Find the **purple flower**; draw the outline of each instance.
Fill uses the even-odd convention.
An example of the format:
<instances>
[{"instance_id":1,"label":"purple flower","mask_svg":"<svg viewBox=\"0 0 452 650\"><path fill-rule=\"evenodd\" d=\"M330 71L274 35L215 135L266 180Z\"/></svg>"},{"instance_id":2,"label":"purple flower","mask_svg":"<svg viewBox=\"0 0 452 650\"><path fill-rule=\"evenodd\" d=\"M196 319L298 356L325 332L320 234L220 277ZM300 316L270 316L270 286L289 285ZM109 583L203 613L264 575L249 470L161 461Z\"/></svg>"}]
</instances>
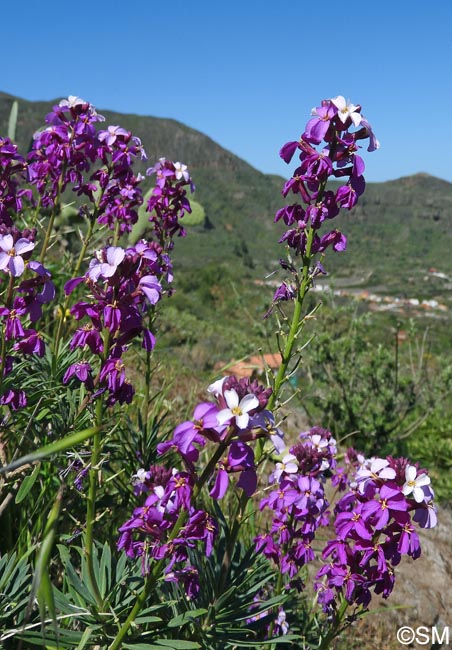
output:
<instances>
[{"instance_id":1,"label":"purple flower","mask_svg":"<svg viewBox=\"0 0 452 650\"><path fill-rule=\"evenodd\" d=\"M227 491L229 483L229 476L226 470L221 466L217 472L215 481L214 485L208 494L214 499L218 500L223 498Z\"/></svg>"},{"instance_id":2,"label":"purple flower","mask_svg":"<svg viewBox=\"0 0 452 650\"><path fill-rule=\"evenodd\" d=\"M321 106L322 107L313 108L312 111L313 118L308 121L303 137L309 142L315 144L319 144L326 136L332 120L337 113L337 108L332 103L328 102Z\"/></svg>"},{"instance_id":3,"label":"purple flower","mask_svg":"<svg viewBox=\"0 0 452 650\"><path fill-rule=\"evenodd\" d=\"M27 403L26 395L24 391L19 389L8 389L0 398L0 405L7 405L14 411L18 410L25 407Z\"/></svg>"},{"instance_id":4,"label":"purple flower","mask_svg":"<svg viewBox=\"0 0 452 650\"><path fill-rule=\"evenodd\" d=\"M162 291L162 287L160 283L156 277L151 275L146 275L141 278L138 285L138 289L143 293L152 305L155 305L159 301Z\"/></svg>"},{"instance_id":5,"label":"purple flower","mask_svg":"<svg viewBox=\"0 0 452 650\"><path fill-rule=\"evenodd\" d=\"M361 539L369 540L372 539L372 530L370 526L367 522L368 513L362 511L363 506L361 504L357 504L353 510L349 512L342 512L337 515L335 523L336 531L339 538L344 540L353 532Z\"/></svg>"},{"instance_id":6,"label":"purple flower","mask_svg":"<svg viewBox=\"0 0 452 650\"><path fill-rule=\"evenodd\" d=\"M40 333L30 329L27 330L24 330L23 337L13 345L13 351L19 351L25 354L35 354L40 357L43 357L45 353L45 344Z\"/></svg>"},{"instance_id":7,"label":"purple flower","mask_svg":"<svg viewBox=\"0 0 452 650\"><path fill-rule=\"evenodd\" d=\"M397 517L397 512L407 512L408 505L403 495L394 483L392 488L390 484L383 484L379 491L379 500L372 499L363 504L362 508L362 512L365 517L371 516L375 530L381 530L387 525L392 515Z\"/></svg>"},{"instance_id":8,"label":"purple flower","mask_svg":"<svg viewBox=\"0 0 452 650\"><path fill-rule=\"evenodd\" d=\"M287 143L281 148L279 155L286 163L289 163L291 160L295 152L299 145L298 141L292 141Z\"/></svg>"},{"instance_id":9,"label":"purple flower","mask_svg":"<svg viewBox=\"0 0 452 650\"><path fill-rule=\"evenodd\" d=\"M63 384L68 384L72 377L76 377L79 381L86 384L89 390L93 390L94 387L91 372L92 368L88 362L83 361L81 362L77 362L69 366L64 375L63 380Z\"/></svg>"}]
</instances>

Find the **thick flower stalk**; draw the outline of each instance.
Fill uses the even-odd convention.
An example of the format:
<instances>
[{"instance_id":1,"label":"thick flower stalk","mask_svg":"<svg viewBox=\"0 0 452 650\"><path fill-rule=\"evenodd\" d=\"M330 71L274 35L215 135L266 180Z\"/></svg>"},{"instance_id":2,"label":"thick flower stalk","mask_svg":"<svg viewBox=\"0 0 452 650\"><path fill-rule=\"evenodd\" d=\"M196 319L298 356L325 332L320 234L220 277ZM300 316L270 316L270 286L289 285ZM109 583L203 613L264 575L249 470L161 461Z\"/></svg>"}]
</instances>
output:
<instances>
[{"instance_id":1,"label":"thick flower stalk","mask_svg":"<svg viewBox=\"0 0 452 650\"><path fill-rule=\"evenodd\" d=\"M283 221L287 229L280 239L289 249L288 260L281 260L281 267L290 274L277 289L273 297L272 306L267 315L282 301L293 301L295 305L291 325L280 344L282 362L274 382L274 391L269 405L272 410L277 404L281 388L290 376L289 364L296 353L298 339L304 324L302 313L303 302L317 275L325 272L319 261L315 262L315 255L323 255L328 247L337 252L345 250L347 241L345 235L335 228L322 234L321 230L339 215L341 208L350 210L357 202L365 187L363 159L357 154L361 140L369 139L368 152L377 149L379 145L368 122L361 114L361 107L346 102L342 96L322 101L321 106L312 110L312 116L299 140L286 143L279 154L288 164L298 151L299 163L292 176L285 184L282 192L283 196L294 195L302 201L286 205L276 213L275 221ZM335 190L327 187L328 180L346 181Z\"/></svg>"}]
</instances>

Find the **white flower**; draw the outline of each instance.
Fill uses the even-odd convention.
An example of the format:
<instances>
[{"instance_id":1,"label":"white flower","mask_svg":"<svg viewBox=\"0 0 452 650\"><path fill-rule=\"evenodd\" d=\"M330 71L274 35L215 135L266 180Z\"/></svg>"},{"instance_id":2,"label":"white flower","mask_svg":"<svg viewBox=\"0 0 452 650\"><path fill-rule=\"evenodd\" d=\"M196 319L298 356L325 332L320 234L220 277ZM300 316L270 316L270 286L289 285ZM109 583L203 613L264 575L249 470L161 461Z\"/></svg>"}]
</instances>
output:
<instances>
[{"instance_id":1,"label":"white flower","mask_svg":"<svg viewBox=\"0 0 452 650\"><path fill-rule=\"evenodd\" d=\"M141 468L139 469L138 469L137 473L133 475L131 480L133 485L145 484L146 480L150 479L150 472L142 468Z\"/></svg>"},{"instance_id":2,"label":"white flower","mask_svg":"<svg viewBox=\"0 0 452 650\"><path fill-rule=\"evenodd\" d=\"M358 107L350 103L350 101L346 102L345 98L342 96L338 96L330 101L338 108L338 115L340 120L345 123L349 116L356 128L359 125L362 119L361 114L357 112Z\"/></svg>"},{"instance_id":3,"label":"white flower","mask_svg":"<svg viewBox=\"0 0 452 650\"><path fill-rule=\"evenodd\" d=\"M417 503L421 503L425 497L422 487L430 484L430 478L425 474L421 474L417 477L417 471L416 467L412 465L407 465L405 472L406 481L402 489L402 493L406 496L412 493L414 498Z\"/></svg>"},{"instance_id":4,"label":"white flower","mask_svg":"<svg viewBox=\"0 0 452 650\"><path fill-rule=\"evenodd\" d=\"M214 382L208 386L207 391L208 392L212 394L216 397L222 395L222 388L224 383L227 378L226 376Z\"/></svg>"},{"instance_id":5,"label":"white flower","mask_svg":"<svg viewBox=\"0 0 452 650\"><path fill-rule=\"evenodd\" d=\"M254 394L246 394L239 403L239 397L237 392L233 389L224 391L224 397L228 408L221 410L217 415L218 424L221 426L225 424L233 418L235 418L236 424L240 429L246 429L250 420L249 412L258 407L260 402Z\"/></svg>"},{"instance_id":6,"label":"white flower","mask_svg":"<svg viewBox=\"0 0 452 650\"><path fill-rule=\"evenodd\" d=\"M189 176L188 169L187 165L183 164L179 162L175 162L174 165L175 171L175 175L177 180L181 180L183 177L185 181L189 181Z\"/></svg>"},{"instance_id":7,"label":"white flower","mask_svg":"<svg viewBox=\"0 0 452 650\"><path fill-rule=\"evenodd\" d=\"M64 108L73 108L79 105L83 105L89 103L79 97L71 95L66 99L60 100L59 107Z\"/></svg>"}]
</instances>

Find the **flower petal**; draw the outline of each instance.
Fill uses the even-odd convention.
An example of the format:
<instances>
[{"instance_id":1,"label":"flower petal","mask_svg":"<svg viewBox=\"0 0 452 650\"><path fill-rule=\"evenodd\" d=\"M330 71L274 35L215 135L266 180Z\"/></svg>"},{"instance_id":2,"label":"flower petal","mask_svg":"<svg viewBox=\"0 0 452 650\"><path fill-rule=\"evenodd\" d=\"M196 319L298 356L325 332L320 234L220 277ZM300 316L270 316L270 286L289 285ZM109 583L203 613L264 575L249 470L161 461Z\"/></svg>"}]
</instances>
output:
<instances>
[{"instance_id":1,"label":"flower petal","mask_svg":"<svg viewBox=\"0 0 452 650\"><path fill-rule=\"evenodd\" d=\"M259 401L254 394L247 394L241 399L239 407L242 412L247 413L252 410L259 406Z\"/></svg>"},{"instance_id":2,"label":"flower petal","mask_svg":"<svg viewBox=\"0 0 452 650\"><path fill-rule=\"evenodd\" d=\"M218 413L217 414L217 421L220 426L225 425L223 424L229 423L233 416L233 414L231 410L227 408L228 409L223 409Z\"/></svg>"}]
</instances>

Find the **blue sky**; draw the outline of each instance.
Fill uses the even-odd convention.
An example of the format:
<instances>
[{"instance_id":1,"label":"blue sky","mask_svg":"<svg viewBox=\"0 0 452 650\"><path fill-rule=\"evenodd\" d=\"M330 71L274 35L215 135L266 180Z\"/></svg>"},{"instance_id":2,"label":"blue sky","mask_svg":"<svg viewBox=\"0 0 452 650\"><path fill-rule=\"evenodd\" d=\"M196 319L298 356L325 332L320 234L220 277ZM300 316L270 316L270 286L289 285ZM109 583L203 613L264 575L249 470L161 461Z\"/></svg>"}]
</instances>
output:
<instances>
[{"instance_id":1,"label":"blue sky","mask_svg":"<svg viewBox=\"0 0 452 650\"><path fill-rule=\"evenodd\" d=\"M138 0L80 3L25 0L21 2L4 2L0 14L2 28L0 90L31 100L48 100L75 93L99 108L173 118L203 132L265 173L291 174L277 153L284 142L299 138L311 110L320 100L341 94L361 104L381 143L380 151L365 155L367 180L382 181L423 171L452 182L451 144L452 138L452 4L449 0L388 0L354 3L294 0L290 2L231 0L227 3Z\"/></svg>"}]
</instances>

